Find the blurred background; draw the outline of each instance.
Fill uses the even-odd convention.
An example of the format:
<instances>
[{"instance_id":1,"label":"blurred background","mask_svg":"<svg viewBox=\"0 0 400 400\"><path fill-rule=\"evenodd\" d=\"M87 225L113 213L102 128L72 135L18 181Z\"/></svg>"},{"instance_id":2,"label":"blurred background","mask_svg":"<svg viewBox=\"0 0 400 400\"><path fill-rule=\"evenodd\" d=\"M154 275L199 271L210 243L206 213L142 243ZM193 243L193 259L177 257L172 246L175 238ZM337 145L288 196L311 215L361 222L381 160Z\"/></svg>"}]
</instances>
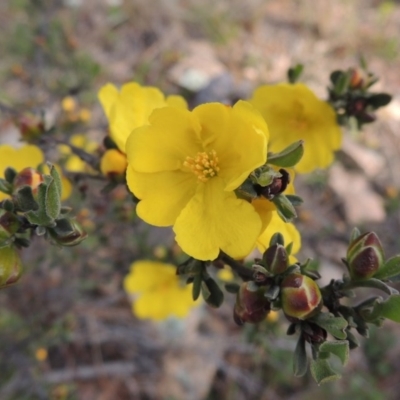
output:
<instances>
[{"instance_id":1,"label":"blurred background","mask_svg":"<svg viewBox=\"0 0 400 400\"><path fill-rule=\"evenodd\" d=\"M338 0L334 2L307 0L124 0L4 0L0 2L0 102L4 112L0 116L0 143L18 143L19 134L7 109L43 111L48 125L58 122L65 135L84 134L88 139L100 142L107 131L107 123L97 99L98 89L108 81L119 85L131 80L158 87L166 93L182 93L192 105L210 101L226 101L248 97L258 84L285 81L287 69L300 62L306 67L302 78L321 98L325 98L331 71L358 66L360 54L365 58L371 71L381 78L373 89L393 94L393 101L378 113L378 120L359 133L347 132L336 162L329 170L298 177L295 188L305 201L296 224L304 239L300 259L313 257L326 282L344 272L339 260L345 253L350 230L356 225L362 230L374 230L381 236L388 258L400 251L400 128L400 2L384 0ZM91 236L78 247L62 250L37 238L31 247L23 252L25 272L17 286L0 291L0 398L6 400L66 399L99 400L202 400L227 399L231 400L320 399L399 399L400 328L387 321L382 329L371 329L371 338L354 351L341 381L318 387L309 375L294 379L292 371L292 355L296 339L286 336L287 322L282 318L270 319L258 327L236 327L232 319L233 295L227 294L225 303L218 311L205 306L198 307L184 320L171 319L160 323L135 319L121 283L132 261L177 252L170 230L150 228L140 223L126 189L119 187L109 194L101 194L101 183L82 180L76 183L77 191L68 201Z\"/></svg>"}]
</instances>

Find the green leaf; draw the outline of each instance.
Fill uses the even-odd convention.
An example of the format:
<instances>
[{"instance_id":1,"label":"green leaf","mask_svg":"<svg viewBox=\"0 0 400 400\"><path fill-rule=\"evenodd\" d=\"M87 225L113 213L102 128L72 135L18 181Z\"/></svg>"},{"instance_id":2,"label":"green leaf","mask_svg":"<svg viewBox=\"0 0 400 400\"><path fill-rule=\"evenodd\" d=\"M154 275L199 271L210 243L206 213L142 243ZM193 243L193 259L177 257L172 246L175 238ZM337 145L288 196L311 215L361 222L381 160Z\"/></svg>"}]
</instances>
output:
<instances>
[{"instance_id":1,"label":"green leaf","mask_svg":"<svg viewBox=\"0 0 400 400\"><path fill-rule=\"evenodd\" d=\"M311 373L314 379L319 385L325 383L333 381L341 378L340 374L333 370L327 360L323 359L312 360L310 370L311 368Z\"/></svg>"},{"instance_id":2,"label":"green leaf","mask_svg":"<svg viewBox=\"0 0 400 400\"><path fill-rule=\"evenodd\" d=\"M60 176L56 168L52 164L48 163L48 165L50 169L50 174L52 177L54 181L60 198L61 198L62 190L62 184Z\"/></svg>"},{"instance_id":3,"label":"green leaf","mask_svg":"<svg viewBox=\"0 0 400 400\"><path fill-rule=\"evenodd\" d=\"M300 377L305 375L307 371L308 363L308 359L307 357L305 344L306 344L305 340L303 336L304 335L300 335L295 349L293 361L293 366L294 374L296 377Z\"/></svg>"},{"instance_id":4,"label":"green leaf","mask_svg":"<svg viewBox=\"0 0 400 400\"><path fill-rule=\"evenodd\" d=\"M343 366L347 364L349 357L349 344L347 340L339 340L335 341L327 341L321 344L318 351L331 353L339 358Z\"/></svg>"},{"instance_id":5,"label":"green leaf","mask_svg":"<svg viewBox=\"0 0 400 400\"><path fill-rule=\"evenodd\" d=\"M8 167L7 167L4 172L4 177L5 179L9 184L13 184L13 182L17 174L17 172L14 168Z\"/></svg>"},{"instance_id":6,"label":"green leaf","mask_svg":"<svg viewBox=\"0 0 400 400\"><path fill-rule=\"evenodd\" d=\"M239 198L250 200L254 199L258 197L258 195L254 187L254 185L252 181L248 179L246 179L240 187L235 190L235 192ZM271 177L271 181L272 183L272 179Z\"/></svg>"},{"instance_id":7,"label":"green leaf","mask_svg":"<svg viewBox=\"0 0 400 400\"><path fill-rule=\"evenodd\" d=\"M64 237L68 236L74 233L75 229L68 218L62 218L56 221L56 225L53 229L53 230L57 236Z\"/></svg>"},{"instance_id":8,"label":"green leaf","mask_svg":"<svg viewBox=\"0 0 400 400\"><path fill-rule=\"evenodd\" d=\"M287 198L284 194L279 194L274 197L271 201L275 204L278 213L282 220L286 222L290 222L295 218L297 217L297 214L292 204Z\"/></svg>"},{"instance_id":9,"label":"green leaf","mask_svg":"<svg viewBox=\"0 0 400 400\"><path fill-rule=\"evenodd\" d=\"M45 208L47 216L54 220L55 219L59 216L61 208L61 204L60 193L56 183L54 179L48 184L46 195Z\"/></svg>"},{"instance_id":10,"label":"green leaf","mask_svg":"<svg viewBox=\"0 0 400 400\"><path fill-rule=\"evenodd\" d=\"M226 283L225 286L226 291L230 293L235 294L239 292L240 288L240 286L236 283Z\"/></svg>"},{"instance_id":11,"label":"green leaf","mask_svg":"<svg viewBox=\"0 0 400 400\"><path fill-rule=\"evenodd\" d=\"M198 298L201 292L202 276L201 272L200 274L199 272L198 274L194 276L193 284L192 289L192 297L195 302Z\"/></svg>"},{"instance_id":12,"label":"green leaf","mask_svg":"<svg viewBox=\"0 0 400 400\"><path fill-rule=\"evenodd\" d=\"M339 70L334 70L330 75L330 79L333 85L335 85L339 78L344 74L343 71Z\"/></svg>"},{"instance_id":13,"label":"green leaf","mask_svg":"<svg viewBox=\"0 0 400 400\"><path fill-rule=\"evenodd\" d=\"M48 216L46 212L46 200L47 186L45 183L41 183L38 187L37 201L40 208L36 211L29 211L25 214L31 224L34 224L53 227L55 224L54 219Z\"/></svg>"},{"instance_id":14,"label":"green leaf","mask_svg":"<svg viewBox=\"0 0 400 400\"><path fill-rule=\"evenodd\" d=\"M289 83L293 84L297 82L301 75L303 71L304 67L302 64L298 64L288 69L287 75Z\"/></svg>"},{"instance_id":15,"label":"green leaf","mask_svg":"<svg viewBox=\"0 0 400 400\"><path fill-rule=\"evenodd\" d=\"M352 332L348 329L346 331L347 337L348 343L349 341L349 347L351 351L353 349L359 347L359 345L360 345L358 340Z\"/></svg>"},{"instance_id":16,"label":"green leaf","mask_svg":"<svg viewBox=\"0 0 400 400\"><path fill-rule=\"evenodd\" d=\"M224 295L218 284L210 277L204 280L203 281L201 287L203 296L208 305L212 307L216 308L220 307L223 302L224 298Z\"/></svg>"},{"instance_id":17,"label":"green leaf","mask_svg":"<svg viewBox=\"0 0 400 400\"><path fill-rule=\"evenodd\" d=\"M349 73L341 73L334 85L334 89L335 93L339 95L343 94L347 91L349 83L350 83L350 78L351 78Z\"/></svg>"},{"instance_id":18,"label":"green leaf","mask_svg":"<svg viewBox=\"0 0 400 400\"><path fill-rule=\"evenodd\" d=\"M279 244L283 246L284 246L284 239L283 235L279 232L275 232L277 233L273 234L270 240L269 245L270 247L276 245L274 244Z\"/></svg>"},{"instance_id":19,"label":"green leaf","mask_svg":"<svg viewBox=\"0 0 400 400\"><path fill-rule=\"evenodd\" d=\"M324 329L337 339L342 339L342 340L346 339L346 334L344 331L348 324L346 320L342 317L336 317L329 313L321 313L310 319L310 320L319 326Z\"/></svg>"},{"instance_id":20,"label":"green leaf","mask_svg":"<svg viewBox=\"0 0 400 400\"><path fill-rule=\"evenodd\" d=\"M300 140L292 144L287 147L279 153L272 153L268 154L266 163L285 168L289 168L295 166L301 159L304 153L304 140Z\"/></svg>"},{"instance_id":21,"label":"green leaf","mask_svg":"<svg viewBox=\"0 0 400 400\"><path fill-rule=\"evenodd\" d=\"M376 299L375 304L371 312L367 312L367 309L361 314L369 321L373 321L379 318L386 318L396 322L400 323L400 295L392 295L384 301L380 298Z\"/></svg>"},{"instance_id":22,"label":"green leaf","mask_svg":"<svg viewBox=\"0 0 400 400\"><path fill-rule=\"evenodd\" d=\"M32 188L29 186L22 186L18 191L16 195L18 207L24 212L34 210L38 210L39 208L38 204L35 200L33 195Z\"/></svg>"},{"instance_id":23,"label":"green leaf","mask_svg":"<svg viewBox=\"0 0 400 400\"><path fill-rule=\"evenodd\" d=\"M400 255L396 255L385 262L385 263L377 272L374 276L375 279L387 279L389 278L400 274Z\"/></svg>"},{"instance_id":24,"label":"green leaf","mask_svg":"<svg viewBox=\"0 0 400 400\"><path fill-rule=\"evenodd\" d=\"M400 293L396 290L397 289L392 288L381 281L377 279L372 278L366 279L368 280L353 281L348 288L365 287L377 289L383 291L389 295L396 294Z\"/></svg>"},{"instance_id":25,"label":"green leaf","mask_svg":"<svg viewBox=\"0 0 400 400\"><path fill-rule=\"evenodd\" d=\"M298 206L302 205L304 201L303 200L300 196L289 194L285 194L285 195L290 202L293 206Z\"/></svg>"},{"instance_id":26,"label":"green leaf","mask_svg":"<svg viewBox=\"0 0 400 400\"><path fill-rule=\"evenodd\" d=\"M352 229L350 240L350 244L361 235L361 234L360 230L356 227Z\"/></svg>"},{"instance_id":27,"label":"green leaf","mask_svg":"<svg viewBox=\"0 0 400 400\"><path fill-rule=\"evenodd\" d=\"M1 179L0 177L0 192L6 193L7 194L11 194L12 190L12 185L4 179Z\"/></svg>"},{"instance_id":28,"label":"green leaf","mask_svg":"<svg viewBox=\"0 0 400 400\"><path fill-rule=\"evenodd\" d=\"M379 93L377 94L371 95L367 100L369 105L370 105L375 109L382 107L390 103L392 96L388 94L384 93Z\"/></svg>"}]
</instances>

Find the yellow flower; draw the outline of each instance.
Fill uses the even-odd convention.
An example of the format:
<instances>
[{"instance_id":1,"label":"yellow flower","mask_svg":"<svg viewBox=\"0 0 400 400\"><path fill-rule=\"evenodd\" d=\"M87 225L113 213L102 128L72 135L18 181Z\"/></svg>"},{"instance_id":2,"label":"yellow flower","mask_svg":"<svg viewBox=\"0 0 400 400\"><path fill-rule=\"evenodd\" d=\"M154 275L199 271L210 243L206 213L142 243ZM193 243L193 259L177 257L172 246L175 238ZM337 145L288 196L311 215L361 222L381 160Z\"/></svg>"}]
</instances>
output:
<instances>
[{"instance_id":1,"label":"yellow flower","mask_svg":"<svg viewBox=\"0 0 400 400\"><path fill-rule=\"evenodd\" d=\"M236 197L234 190L238 188L254 169L264 164L266 160L268 129L265 122L256 110L248 102L240 101L232 108L216 103L209 103L196 107L192 112L172 107L167 107L155 110L149 120L150 125L144 126L133 131L126 144L128 162L127 177L128 187L140 201L137 207L137 213L144 221L157 226L173 226L177 242L186 253L200 260L215 260L221 250L235 258L242 258L251 251L261 230L261 219L250 203Z\"/></svg>"},{"instance_id":2,"label":"yellow flower","mask_svg":"<svg viewBox=\"0 0 400 400\"><path fill-rule=\"evenodd\" d=\"M74 172L91 172L92 168L77 155L73 154L69 146L63 144L58 146L59 152L66 157L65 165L64 166L67 171ZM95 153L99 146L98 143L87 138L87 136L83 134L73 134L69 140L72 145L81 149L91 154Z\"/></svg>"},{"instance_id":3,"label":"yellow flower","mask_svg":"<svg viewBox=\"0 0 400 400\"><path fill-rule=\"evenodd\" d=\"M18 172L22 171L23 169L28 167L35 168L44 161L44 156L41 150L37 146L31 145L25 145L19 148L15 148L9 145L0 145L0 178L4 178L4 172L7 167L12 167ZM0 201L8 197L5 193L0 192Z\"/></svg>"},{"instance_id":4,"label":"yellow flower","mask_svg":"<svg viewBox=\"0 0 400 400\"><path fill-rule=\"evenodd\" d=\"M335 113L328 103L319 100L309 88L302 83L292 84L265 85L256 89L250 101L261 113L267 122L270 132L270 142L269 151L279 152L289 145L301 139L305 141L305 149L303 157L295 168L297 172L306 173L318 168L325 168L334 160L334 151L339 149L341 145L342 133L340 128L336 121Z\"/></svg>"},{"instance_id":5,"label":"yellow flower","mask_svg":"<svg viewBox=\"0 0 400 400\"><path fill-rule=\"evenodd\" d=\"M191 308L199 304L199 301L193 301L192 296L192 285L182 284L176 272L176 266L160 262L141 260L132 264L130 272L125 278L123 283L124 289L128 294L133 295L134 301L132 306L134 314L141 319L145 319L162 320L172 316L180 318L187 316Z\"/></svg>"},{"instance_id":6,"label":"yellow flower","mask_svg":"<svg viewBox=\"0 0 400 400\"><path fill-rule=\"evenodd\" d=\"M77 106L75 101L73 97L71 96L67 96L62 100L61 105L62 109L66 112L73 112L76 108Z\"/></svg>"},{"instance_id":7,"label":"yellow flower","mask_svg":"<svg viewBox=\"0 0 400 400\"><path fill-rule=\"evenodd\" d=\"M98 96L110 124L110 135L117 145L120 150L125 153L125 144L128 137L135 128L148 124L148 120L150 115L154 109L169 106L185 109L187 109L187 102L180 96L169 96L166 98L160 90L154 87L143 87L137 83L132 82L123 85L120 91L112 84L107 84L100 89Z\"/></svg>"}]
</instances>

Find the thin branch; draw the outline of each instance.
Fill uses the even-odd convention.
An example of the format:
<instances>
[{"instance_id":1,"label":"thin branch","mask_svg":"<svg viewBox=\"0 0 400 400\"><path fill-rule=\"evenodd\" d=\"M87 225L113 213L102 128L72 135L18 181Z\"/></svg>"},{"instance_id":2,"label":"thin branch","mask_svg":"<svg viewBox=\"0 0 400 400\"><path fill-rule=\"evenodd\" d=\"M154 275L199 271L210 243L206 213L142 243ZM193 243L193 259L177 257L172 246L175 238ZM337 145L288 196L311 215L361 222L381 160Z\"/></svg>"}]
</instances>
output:
<instances>
[{"instance_id":1,"label":"thin branch","mask_svg":"<svg viewBox=\"0 0 400 400\"><path fill-rule=\"evenodd\" d=\"M244 281L248 281L253 279L254 275L254 271L253 270L246 267L241 263L235 260L228 255L223 252L220 252L219 257L219 259L230 266Z\"/></svg>"}]
</instances>

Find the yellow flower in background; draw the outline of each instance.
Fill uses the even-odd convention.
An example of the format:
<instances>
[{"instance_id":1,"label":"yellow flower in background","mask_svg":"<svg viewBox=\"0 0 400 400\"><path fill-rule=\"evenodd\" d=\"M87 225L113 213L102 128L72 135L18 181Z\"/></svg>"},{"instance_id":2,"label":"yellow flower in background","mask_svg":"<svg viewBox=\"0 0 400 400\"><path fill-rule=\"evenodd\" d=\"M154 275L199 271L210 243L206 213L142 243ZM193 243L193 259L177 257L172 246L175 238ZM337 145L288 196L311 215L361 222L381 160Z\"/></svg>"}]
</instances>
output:
<instances>
[{"instance_id":1,"label":"yellow flower in background","mask_svg":"<svg viewBox=\"0 0 400 400\"><path fill-rule=\"evenodd\" d=\"M174 95L166 97L159 89L150 86L146 87L134 82L130 82L122 86L120 92L113 84L107 84L100 89L98 96L110 125L110 135L121 151L125 153L125 144L128 137L133 130L148 123L149 117L153 110L167 106L171 106L184 109L187 109L187 104L183 97Z\"/></svg>"},{"instance_id":2,"label":"yellow flower in background","mask_svg":"<svg viewBox=\"0 0 400 400\"><path fill-rule=\"evenodd\" d=\"M78 156L74 154L71 149L68 145L63 144L58 146L58 149L61 154L67 158L64 164L65 169L70 172L91 172L92 168L84 161ZM89 139L86 135L82 134L73 134L69 140L72 145L81 149L85 151L90 154L93 154L98 149L99 145L98 143Z\"/></svg>"},{"instance_id":3,"label":"yellow flower in background","mask_svg":"<svg viewBox=\"0 0 400 400\"><path fill-rule=\"evenodd\" d=\"M0 145L0 178L4 178L4 172L7 167L12 167L18 172L19 172L28 167L36 169L42 165L42 173L49 174L49 168L44 162L44 155L41 149L37 146L28 144L18 148L13 147L5 144L6 145ZM63 175L60 167L56 165L55 166L60 175L62 183L62 193L61 200L67 199L70 195L72 191L72 186L68 179ZM8 197L5 193L0 192L0 201Z\"/></svg>"},{"instance_id":4,"label":"yellow flower in background","mask_svg":"<svg viewBox=\"0 0 400 400\"><path fill-rule=\"evenodd\" d=\"M176 275L176 267L171 264L153 261L141 260L133 263L129 273L125 278L123 283L124 289L134 299L132 307L134 313L138 318L143 319L163 320L171 316L181 318L186 317L191 309L199 304L199 301L193 301L192 296L192 285L187 285L182 283L178 275Z\"/></svg>"},{"instance_id":5,"label":"yellow flower in background","mask_svg":"<svg viewBox=\"0 0 400 400\"><path fill-rule=\"evenodd\" d=\"M336 121L336 114L330 105L324 101L318 99L308 87L301 83L293 84L264 85L256 89L249 101L259 110L267 122L270 132L270 142L269 151L278 152L295 142L302 139L305 141L304 146L305 151L302 160L295 166L296 172L307 173L317 168L325 168L331 164L334 158L334 152L341 147L342 132Z\"/></svg>"},{"instance_id":6,"label":"yellow flower in background","mask_svg":"<svg viewBox=\"0 0 400 400\"><path fill-rule=\"evenodd\" d=\"M100 163L100 169L103 175L108 176L113 176L124 175L127 167L127 159L125 154L120 151L116 149L110 149L105 151L105 152L102 156Z\"/></svg>"},{"instance_id":7,"label":"yellow flower in background","mask_svg":"<svg viewBox=\"0 0 400 400\"><path fill-rule=\"evenodd\" d=\"M156 226L173 226L177 242L184 252L200 260L215 260L221 250L235 258L247 256L254 246L262 226L261 219L250 203L236 197L234 190L238 188L253 170L266 162L268 129L262 117L249 103L240 100L233 108L217 103L210 103L198 106L192 112L174 107L167 107L155 110L149 120L150 125L136 129L129 137L126 147L128 161L127 178L128 187L139 200L136 213L145 221Z\"/></svg>"},{"instance_id":8,"label":"yellow flower in background","mask_svg":"<svg viewBox=\"0 0 400 400\"><path fill-rule=\"evenodd\" d=\"M18 172L22 171L23 169L28 167L35 168L44 161L44 157L43 153L39 147L32 145L25 145L19 148L15 148L9 145L3 144L5 145L0 145L0 178L4 178L4 172L7 167L12 167ZM9 196L4 193L0 192L0 202Z\"/></svg>"}]
</instances>

